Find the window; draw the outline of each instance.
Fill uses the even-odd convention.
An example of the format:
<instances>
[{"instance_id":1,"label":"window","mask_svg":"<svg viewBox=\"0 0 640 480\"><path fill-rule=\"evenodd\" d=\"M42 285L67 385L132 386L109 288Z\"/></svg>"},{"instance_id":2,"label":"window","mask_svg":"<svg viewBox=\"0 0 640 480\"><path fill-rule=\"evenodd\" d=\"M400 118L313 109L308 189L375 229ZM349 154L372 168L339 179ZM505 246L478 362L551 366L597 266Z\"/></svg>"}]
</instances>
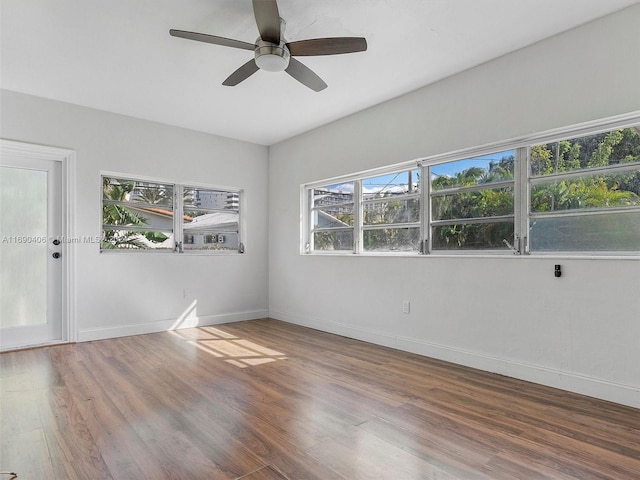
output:
<instances>
[{"instance_id":1,"label":"window","mask_svg":"<svg viewBox=\"0 0 640 480\"><path fill-rule=\"evenodd\" d=\"M355 215L354 192L354 181L346 183L322 186L310 190L311 200L311 223L310 248L316 251L354 251L354 223Z\"/></svg>"},{"instance_id":2,"label":"window","mask_svg":"<svg viewBox=\"0 0 640 480\"><path fill-rule=\"evenodd\" d=\"M428 175L430 179L430 251L445 250L503 250L514 243L514 182L515 150L501 152L434 165L427 167Z\"/></svg>"},{"instance_id":3,"label":"window","mask_svg":"<svg viewBox=\"0 0 640 480\"><path fill-rule=\"evenodd\" d=\"M501 148L475 149L473 155L454 154L411 162L392 168L302 186L305 214L302 233L304 253L384 253L425 254L477 252L511 254L562 252L617 253L640 254L640 126L612 120L608 129L593 127L574 129L580 135L554 135L532 137L538 140L504 142Z\"/></svg>"},{"instance_id":4,"label":"window","mask_svg":"<svg viewBox=\"0 0 640 480\"><path fill-rule=\"evenodd\" d=\"M418 251L420 247L420 170L402 171L375 177L362 179L363 239L362 243L364 251Z\"/></svg>"},{"instance_id":5,"label":"window","mask_svg":"<svg viewBox=\"0 0 640 480\"><path fill-rule=\"evenodd\" d=\"M159 250L172 251L174 247L174 227L173 223L174 209L174 185L103 176L102 181L102 233L101 250L123 249L132 250Z\"/></svg>"},{"instance_id":6,"label":"window","mask_svg":"<svg viewBox=\"0 0 640 480\"><path fill-rule=\"evenodd\" d=\"M583 137L532 146L530 156L530 196L529 231L531 251L589 251L640 252L640 139L639 128L627 128Z\"/></svg>"},{"instance_id":7,"label":"window","mask_svg":"<svg viewBox=\"0 0 640 480\"><path fill-rule=\"evenodd\" d=\"M125 178L119 176L103 175L102 180L102 234L101 251L161 251L182 253L189 252L234 252L245 251L241 241L240 216L241 191L189 185L184 185ZM182 241L176 242L176 237Z\"/></svg>"},{"instance_id":8,"label":"window","mask_svg":"<svg viewBox=\"0 0 640 480\"><path fill-rule=\"evenodd\" d=\"M185 235L190 235L194 241L184 245L184 250L215 251L238 251L240 246L239 233L239 224L240 216L238 192L187 186L183 186L183 215L182 227Z\"/></svg>"}]
</instances>

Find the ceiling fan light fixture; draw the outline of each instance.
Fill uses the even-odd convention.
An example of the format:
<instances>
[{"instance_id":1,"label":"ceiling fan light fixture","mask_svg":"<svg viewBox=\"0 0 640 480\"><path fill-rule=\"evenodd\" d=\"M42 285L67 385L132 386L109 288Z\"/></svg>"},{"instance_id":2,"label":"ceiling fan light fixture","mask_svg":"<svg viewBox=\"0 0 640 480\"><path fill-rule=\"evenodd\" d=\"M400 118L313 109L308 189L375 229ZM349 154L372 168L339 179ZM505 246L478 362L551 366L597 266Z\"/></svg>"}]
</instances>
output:
<instances>
[{"instance_id":1,"label":"ceiling fan light fixture","mask_svg":"<svg viewBox=\"0 0 640 480\"><path fill-rule=\"evenodd\" d=\"M283 71L288 67L290 59L290 54L288 49L283 42L278 45L273 44L269 42L259 40L256 41L255 58L255 62L260 69L271 72L278 72Z\"/></svg>"}]
</instances>

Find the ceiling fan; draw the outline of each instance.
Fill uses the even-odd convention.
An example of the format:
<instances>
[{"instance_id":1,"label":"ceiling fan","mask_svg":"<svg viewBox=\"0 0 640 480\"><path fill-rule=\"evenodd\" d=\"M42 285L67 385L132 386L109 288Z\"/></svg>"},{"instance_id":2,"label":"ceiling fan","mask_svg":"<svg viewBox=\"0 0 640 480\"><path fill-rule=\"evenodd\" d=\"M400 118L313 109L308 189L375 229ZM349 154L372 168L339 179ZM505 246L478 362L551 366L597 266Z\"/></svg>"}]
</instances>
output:
<instances>
[{"instance_id":1,"label":"ceiling fan","mask_svg":"<svg viewBox=\"0 0 640 480\"><path fill-rule=\"evenodd\" d=\"M342 54L367 51L367 43L365 38L357 37L344 37L311 39L291 42L284 41L284 20L280 17L276 0L252 0L255 18L260 36L254 44L242 41L201 33L172 29L168 32L173 36L212 44L254 51L254 57L235 71L222 84L226 86L235 86L249 77L260 69L272 72L284 71L304 85L317 92L324 89L328 86L317 74L293 57Z\"/></svg>"}]
</instances>

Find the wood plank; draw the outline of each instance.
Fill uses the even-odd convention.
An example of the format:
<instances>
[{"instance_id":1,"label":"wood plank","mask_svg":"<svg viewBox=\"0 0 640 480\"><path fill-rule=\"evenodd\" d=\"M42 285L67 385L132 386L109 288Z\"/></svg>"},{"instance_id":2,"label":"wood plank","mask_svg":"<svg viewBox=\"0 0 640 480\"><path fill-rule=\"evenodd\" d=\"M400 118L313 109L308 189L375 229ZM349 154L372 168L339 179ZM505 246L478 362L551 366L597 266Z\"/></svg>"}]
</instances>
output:
<instances>
[{"instance_id":1,"label":"wood plank","mask_svg":"<svg viewBox=\"0 0 640 480\"><path fill-rule=\"evenodd\" d=\"M267 466L241 477L236 480L288 480L285 476L270 466Z\"/></svg>"},{"instance_id":2,"label":"wood plank","mask_svg":"<svg viewBox=\"0 0 640 480\"><path fill-rule=\"evenodd\" d=\"M472 479L637 480L640 476L640 410L603 401L269 319L258 320L0 354L0 454L2 468L16 470L20 478L67 479L231 479L260 480L393 478Z\"/></svg>"},{"instance_id":3,"label":"wood plank","mask_svg":"<svg viewBox=\"0 0 640 480\"><path fill-rule=\"evenodd\" d=\"M363 479L424 479L453 480L459 478L444 471L437 466L423 460L409 452L393 445L355 426L348 434L333 438L308 450L308 453L319 461L348 479L356 480Z\"/></svg>"}]
</instances>

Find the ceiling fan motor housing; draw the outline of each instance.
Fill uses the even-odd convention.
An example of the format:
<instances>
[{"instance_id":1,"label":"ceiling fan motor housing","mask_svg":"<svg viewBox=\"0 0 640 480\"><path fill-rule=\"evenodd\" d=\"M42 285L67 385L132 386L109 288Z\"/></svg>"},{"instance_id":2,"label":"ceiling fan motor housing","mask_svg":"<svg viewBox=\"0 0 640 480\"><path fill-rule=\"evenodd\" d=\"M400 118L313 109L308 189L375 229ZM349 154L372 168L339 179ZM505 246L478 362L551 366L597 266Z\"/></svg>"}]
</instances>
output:
<instances>
[{"instance_id":1,"label":"ceiling fan motor housing","mask_svg":"<svg viewBox=\"0 0 640 480\"><path fill-rule=\"evenodd\" d=\"M283 71L288 67L290 59L290 53L285 43L281 41L280 44L276 44L258 39L256 40L255 57L255 62L259 68L266 71L275 72Z\"/></svg>"}]
</instances>

